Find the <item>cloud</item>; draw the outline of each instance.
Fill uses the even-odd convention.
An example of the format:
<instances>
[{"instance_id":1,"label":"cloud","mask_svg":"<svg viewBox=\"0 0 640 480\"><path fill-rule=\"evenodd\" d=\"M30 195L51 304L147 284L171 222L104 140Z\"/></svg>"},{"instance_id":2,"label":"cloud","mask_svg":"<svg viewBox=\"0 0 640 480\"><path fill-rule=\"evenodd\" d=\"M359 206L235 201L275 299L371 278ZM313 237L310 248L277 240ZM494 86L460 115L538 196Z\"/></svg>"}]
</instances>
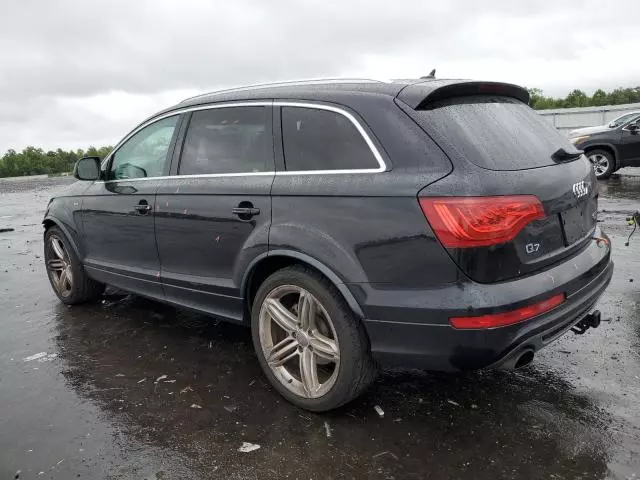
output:
<instances>
[{"instance_id":1,"label":"cloud","mask_svg":"<svg viewBox=\"0 0 640 480\"><path fill-rule=\"evenodd\" d=\"M62 0L55 2L14 2L4 9L0 41L0 151L32 144L48 148L113 143L144 116L191 94L222 87L286 79L347 75L392 78L422 76L436 66L440 76L510 81L543 88L548 93L561 95L573 87L588 90L640 84L640 64L631 60L627 46L637 43L637 19L622 12L635 10L631 1L622 0L615 9L605 9L595 0L518 2L508 0L431 2L417 1L386 1L236 0L229 2L204 1L120 0L106 1Z\"/></svg>"}]
</instances>

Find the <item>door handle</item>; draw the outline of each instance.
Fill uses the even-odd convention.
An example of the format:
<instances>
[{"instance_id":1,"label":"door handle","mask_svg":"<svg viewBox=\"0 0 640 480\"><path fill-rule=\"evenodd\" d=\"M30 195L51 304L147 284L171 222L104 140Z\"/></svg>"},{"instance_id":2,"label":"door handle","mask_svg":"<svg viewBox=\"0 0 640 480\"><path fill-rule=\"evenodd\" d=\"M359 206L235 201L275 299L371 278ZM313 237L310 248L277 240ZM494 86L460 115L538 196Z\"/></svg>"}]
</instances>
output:
<instances>
[{"instance_id":1,"label":"door handle","mask_svg":"<svg viewBox=\"0 0 640 480\"><path fill-rule=\"evenodd\" d=\"M241 216L254 216L259 214L260 213L260 209L259 208L249 207L236 207L232 209L232 213Z\"/></svg>"},{"instance_id":2,"label":"door handle","mask_svg":"<svg viewBox=\"0 0 640 480\"><path fill-rule=\"evenodd\" d=\"M141 203L136 205L135 204L134 208L136 211L143 214L148 212L150 211L152 207L146 203Z\"/></svg>"},{"instance_id":3,"label":"door handle","mask_svg":"<svg viewBox=\"0 0 640 480\"><path fill-rule=\"evenodd\" d=\"M249 201L242 201L236 207L232 209L232 213L238 216L242 220L246 221L251 219L254 216L260 214L260 209L254 207L253 203Z\"/></svg>"}]
</instances>

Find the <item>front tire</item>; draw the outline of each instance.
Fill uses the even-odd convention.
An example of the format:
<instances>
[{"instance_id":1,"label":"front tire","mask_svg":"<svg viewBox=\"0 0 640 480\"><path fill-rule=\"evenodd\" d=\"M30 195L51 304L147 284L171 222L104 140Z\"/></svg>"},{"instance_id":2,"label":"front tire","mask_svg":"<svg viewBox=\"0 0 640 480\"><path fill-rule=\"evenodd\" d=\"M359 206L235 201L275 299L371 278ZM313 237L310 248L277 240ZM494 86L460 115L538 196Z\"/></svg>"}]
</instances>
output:
<instances>
[{"instance_id":1,"label":"front tire","mask_svg":"<svg viewBox=\"0 0 640 480\"><path fill-rule=\"evenodd\" d=\"M297 406L312 411L327 411L345 404L361 394L375 378L376 368L372 357L368 338L362 324L346 304L340 293L328 280L313 270L299 266L279 270L266 279L258 290L252 308L252 334L254 346L261 366L267 377L280 394Z\"/></svg>"},{"instance_id":2,"label":"front tire","mask_svg":"<svg viewBox=\"0 0 640 480\"><path fill-rule=\"evenodd\" d=\"M597 179L608 179L615 170L615 160L613 156L609 151L597 149L599 150L593 150L588 152L587 157L593 166Z\"/></svg>"},{"instance_id":3,"label":"front tire","mask_svg":"<svg viewBox=\"0 0 640 480\"><path fill-rule=\"evenodd\" d=\"M104 290L104 285L88 277L70 242L59 227L52 226L45 232L44 241L44 256L48 277L52 287L57 296L64 304L73 305L95 300L101 296Z\"/></svg>"}]
</instances>

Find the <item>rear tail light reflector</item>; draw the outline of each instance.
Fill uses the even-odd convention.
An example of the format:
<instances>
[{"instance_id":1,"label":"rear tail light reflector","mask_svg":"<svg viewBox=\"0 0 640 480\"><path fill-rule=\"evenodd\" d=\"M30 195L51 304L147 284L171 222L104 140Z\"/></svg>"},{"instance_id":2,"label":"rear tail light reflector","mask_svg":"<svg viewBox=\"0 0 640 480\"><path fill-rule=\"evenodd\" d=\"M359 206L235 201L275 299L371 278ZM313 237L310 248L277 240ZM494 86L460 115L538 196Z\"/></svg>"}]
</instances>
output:
<instances>
[{"instance_id":1,"label":"rear tail light reflector","mask_svg":"<svg viewBox=\"0 0 640 480\"><path fill-rule=\"evenodd\" d=\"M419 198L420 207L441 243L447 248L459 248L482 247L505 243L511 241L528 223L545 217L544 209L539 199L533 195L517 195L513 196L463 197L425 197Z\"/></svg>"},{"instance_id":2,"label":"rear tail light reflector","mask_svg":"<svg viewBox=\"0 0 640 480\"><path fill-rule=\"evenodd\" d=\"M450 318L450 323L454 328L461 329L484 329L500 327L510 325L524 321L554 309L565 301L565 294L561 293L552 297L528 306L507 312L479 316L459 317L454 317Z\"/></svg>"}]
</instances>

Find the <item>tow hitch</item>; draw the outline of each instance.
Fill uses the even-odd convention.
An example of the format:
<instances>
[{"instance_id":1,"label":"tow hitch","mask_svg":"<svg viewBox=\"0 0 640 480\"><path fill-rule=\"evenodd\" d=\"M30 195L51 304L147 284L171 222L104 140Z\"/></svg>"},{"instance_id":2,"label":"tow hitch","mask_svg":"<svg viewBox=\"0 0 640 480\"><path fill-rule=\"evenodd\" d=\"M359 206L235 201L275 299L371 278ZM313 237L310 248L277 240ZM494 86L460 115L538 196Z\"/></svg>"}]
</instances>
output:
<instances>
[{"instance_id":1,"label":"tow hitch","mask_svg":"<svg viewBox=\"0 0 640 480\"><path fill-rule=\"evenodd\" d=\"M626 220L629 226L633 225L633 229L629 235L626 242L625 241L625 246L629 246L631 237L632 237L636 230L638 225L639 222L640 224L640 211L636 211L631 217L627 217Z\"/></svg>"},{"instance_id":2,"label":"tow hitch","mask_svg":"<svg viewBox=\"0 0 640 480\"><path fill-rule=\"evenodd\" d=\"M601 321L601 313L599 310L595 310L595 311L587 315L574 326L570 330L576 334L583 334L590 328L596 328L600 325Z\"/></svg>"}]
</instances>

